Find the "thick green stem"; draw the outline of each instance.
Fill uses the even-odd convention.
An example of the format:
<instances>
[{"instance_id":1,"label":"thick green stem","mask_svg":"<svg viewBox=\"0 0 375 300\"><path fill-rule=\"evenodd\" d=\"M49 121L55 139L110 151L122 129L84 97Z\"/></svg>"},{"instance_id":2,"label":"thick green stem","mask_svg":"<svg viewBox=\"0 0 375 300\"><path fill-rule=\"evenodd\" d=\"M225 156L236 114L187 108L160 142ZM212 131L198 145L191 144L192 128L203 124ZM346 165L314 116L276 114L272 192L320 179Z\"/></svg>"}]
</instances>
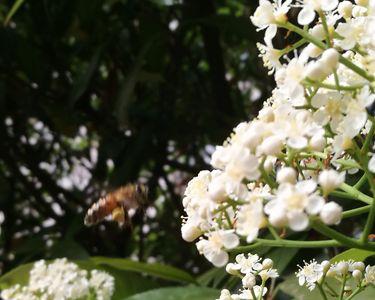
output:
<instances>
[{"instance_id":1,"label":"thick green stem","mask_svg":"<svg viewBox=\"0 0 375 300\"><path fill-rule=\"evenodd\" d=\"M344 191L349 195L353 197L353 199L356 199L361 201L367 204L372 204L373 202L373 198L369 196L364 194L358 190L351 186L345 183L344 183L340 185L340 189Z\"/></svg>"},{"instance_id":2,"label":"thick green stem","mask_svg":"<svg viewBox=\"0 0 375 300\"><path fill-rule=\"evenodd\" d=\"M346 235L342 234L335 230L327 226L320 221L316 219L312 221L312 226L315 230L328 237L329 237L343 245L349 248L355 248L369 250L375 250L375 243L369 243L365 245L361 243L355 239L347 237Z\"/></svg>"},{"instance_id":3,"label":"thick green stem","mask_svg":"<svg viewBox=\"0 0 375 300\"><path fill-rule=\"evenodd\" d=\"M233 249L228 250L228 252L233 253L245 253L258 248L263 247L274 247L295 248L314 248L335 247L339 247L343 245L337 241L333 240L311 241L286 240L285 239L275 240L261 239L257 239L254 244L245 246L241 246Z\"/></svg>"},{"instance_id":4,"label":"thick green stem","mask_svg":"<svg viewBox=\"0 0 375 300\"><path fill-rule=\"evenodd\" d=\"M367 180L366 174L363 174L362 176L353 187L354 188L358 190L360 189Z\"/></svg>"},{"instance_id":5,"label":"thick green stem","mask_svg":"<svg viewBox=\"0 0 375 300\"><path fill-rule=\"evenodd\" d=\"M344 295L345 287L347 277L347 273L346 275L345 273L344 278L342 282L341 290L340 291L339 300L342 300Z\"/></svg>"},{"instance_id":6,"label":"thick green stem","mask_svg":"<svg viewBox=\"0 0 375 300\"><path fill-rule=\"evenodd\" d=\"M359 215L369 212L371 205L367 205L359 208L348 210L343 212L342 218L348 218Z\"/></svg>"},{"instance_id":7,"label":"thick green stem","mask_svg":"<svg viewBox=\"0 0 375 300\"><path fill-rule=\"evenodd\" d=\"M354 290L352 294L347 298L346 299L346 300L350 300L354 298L354 296L355 296L360 293L360 292L364 290L365 289L361 286L360 286L355 289L357 290Z\"/></svg>"},{"instance_id":8,"label":"thick green stem","mask_svg":"<svg viewBox=\"0 0 375 300\"><path fill-rule=\"evenodd\" d=\"M317 286L321 295L323 300L327 300L327 296L322 286L323 285L317 284Z\"/></svg>"}]
</instances>

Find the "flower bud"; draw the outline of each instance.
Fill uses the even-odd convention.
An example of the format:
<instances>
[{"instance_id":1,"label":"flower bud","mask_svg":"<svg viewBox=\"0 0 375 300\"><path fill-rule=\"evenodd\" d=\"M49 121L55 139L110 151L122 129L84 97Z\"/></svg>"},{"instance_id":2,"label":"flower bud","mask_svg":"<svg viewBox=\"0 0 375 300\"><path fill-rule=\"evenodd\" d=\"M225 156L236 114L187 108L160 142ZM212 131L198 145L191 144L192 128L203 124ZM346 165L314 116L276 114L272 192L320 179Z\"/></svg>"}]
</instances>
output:
<instances>
[{"instance_id":1,"label":"flower bud","mask_svg":"<svg viewBox=\"0 0 375 300\"><path fill-rule=\"evenodd\" d=\"M338 64L340 55L339 54L336 49L332 48L328 48L330 49L325 50L322 55L320 60L330 73L331 72L336 69Z\"/></svg>"},{"instance_id":2,"label":"flower bud","mask_svg":"<svg viewBox=\"0 0 375 300\"><path fill-rule=\"evenodd\" d=\"M245 288L249 288L250 289L254 287L256 283L256 279L254 275L251 273L247 273L242 279L242 283Z\"/></svg>"},{"instance_id":3,"label":"flower bud","mask_svg":"<svg viewBox=\"0 0 375 300\"><path fill-rule=\"evenodd\" d=\"M289 167L284 167L277 172L277 177L276 179L279 184L284 183L290 183L292 184L296 182L297 174L295 170L293 168Z\"/></svg>"},{"instance_id":4,"label":"flower bud","mask_svg":"<svg viewBox=\"0 0 375 300\"><path fill-rule=\"evenodd\" d=\"M274 113L273 108L266 106L259 111L259 112L258 116L261 121L269 123L270 122L274 121L275 116Z\"/></svg>"},{"instance_id":5,"label":"flower bud","mask_svg":"<svg viewBox=\"0 0 375 300\"><path fill-rule=\"evenodd\" d=\"M326 141L323 135L315 135L310 139L309 144L310 148L315 151L322 151L324 148L326 144Z\"/></svg>"},{"instance_id":6,"label":"flower bud","mask_svg":"<svg viewBox=\"0 0 375 300\"><path fill-rule=\"evenodd\" d=\"M196 226L192 225L191 222L186 222L188 223L183 224L181 228L182 237L185 241L190 242L194 241L197 238L202 234L201 230Z\"/></svg>"},{"instance_id":7,"label":"flower bud","mask_svg":"<svg viewBox=\"0 0 375 300\"><path fill-rule=\"evenodd\" d=\"M331 169L329 170L323 170L319 175L318 181L323 190L324 195L327 195L338 187L344 182L345 178L345 173L339 173L336 171Z\"/></svg>"},{"instance_id":8,"label":"flower bud","mask_svg":"<svg viewBox=\"0 0 375 300\"><path fill-rule=\"evenodd\" d=\"M361 280L363 276L362 272L359 270L354 270L352 273L353 278L357 280L357 281L361 281Z\"/></svg>"},{"instance_id":9,"label":"flower bud","mask_svg":"<svg viewBox=\"0 0 375 300\"><path fill-rule=\"evenodd\" d=\"M326 277L335 277L336 276L336 272L332 270L328 270L326 274Z\"/></svg>"},{"instance_id":10,"label":"flower bud","mask_svg":"<svg viewBox=\"0 0 375 300\"><path fill-rule=\"evenodd\" d=\"M239 264L229 263L226 266L226 272L232 275L238 275L239 273L239 271L241 267Z\"/></svg>"},{"instance_id":11,"label":"flower bud","mask_svg":"<svg viewBox=\"0 0 375 300\"><path fill-rule=\"evenodd\" d=\"M325 204L324 205L320 213L320 217L323 222L328 225L332 225L337 224L341 221L342 215L342 207L336 203L334 202L329 202Z\"/></svg>"},{"instance_id":12,"label":"flower bud","mask_svg":"<svg viewBox=\"0 0 375 300\"><path fill-rule=\"evenodd\" d=\"M267 138L266 138L258 148L258 152L259 151L262 153L260 154L272 155L276 155L280 153L283 146L283 142L279 137L275 136L271 136Z\"/></svg>"},{"instance_id":13,"label":"flower bud","mask_svg":"<svg viewBox=\"0 0 375 300\"><path fill-rule=\"evenodd\" d=\"M341 274L346 275L348 273L349 267L348 263L344 261L342 261L338 263L337 268L337 269Z\"/></svg>"},{"instance_id":14,"label":"flower bud","mask_svg":"<svg viewBox=\"0 0 375 300\"><path fill-rule=\"evenodd\" d=\"M355 262L353 265L353 269L356 270L362 271L361 272L365 270L365 264L362 262Z\"/></svg>"},{"instance_id":15,"label":"flower bud","mask_svg":"<svg viewBox=\"0 0 375 300\"><path fill-rule=\"evenodd\" d=\"M222 179L225 179L219 176L215 178L209 183L208 188L208 193L211 199L216 202L219 203L223 201L227 198L227 196L225 188L225 180Z\"/></svg>"},{"instance_id":16,"label":"flower bud","mask_svg":"<svg viewBox=\"0 0 375 300\"><path fill-rule=\"evenodd\" d=\"M368 0L355 0L355 2L357 5L367 7L369 2Z\"/></svg>"},{"instance_id":17,"label":"flower bud","mask_svg":"<svg viewBox=\"0 0 375 300\"><path fill-rule=\"evenodd\" d=\"M329 72L327 72L327 69L325 65L319 60L318 61L312 62L307 65L305 72L305 77L315 81L320 81L327 77Z\"/></svg>"},{"instance_id":18,"label":"flower bud","mask_svg":"<svg viewBox=\"0 0 375 300\"><path fill-rule=\"evenodd\" d=\"M340 3L339 3L338 7L338 11L341 16L346 19L351 17L353 6L353 4L349 1L344 1Z\"/></svg>"},{"instance_id":19,"label":"flower bud","mask_svg":"<svg viewBox=\"0 0 375 300\"><path fill-rule=\"evenodd\" d=\"M262 265L263 269L271 269L273 267L273 263L272 259L267 258L263 260Z\"/></svg>"},{"instance_id":20,"label":"flower bud","mask_svg":"<svg viewBox=\"0 0 375 300\"><path fill-rule=\"evenodd\" d=\"M316 38L320 39L318 40L323 40L325 37L325 32L324 28L322 24L317 24L319 25L314 26L310 31L309 33Z\"/></svg>"}]
</instances>

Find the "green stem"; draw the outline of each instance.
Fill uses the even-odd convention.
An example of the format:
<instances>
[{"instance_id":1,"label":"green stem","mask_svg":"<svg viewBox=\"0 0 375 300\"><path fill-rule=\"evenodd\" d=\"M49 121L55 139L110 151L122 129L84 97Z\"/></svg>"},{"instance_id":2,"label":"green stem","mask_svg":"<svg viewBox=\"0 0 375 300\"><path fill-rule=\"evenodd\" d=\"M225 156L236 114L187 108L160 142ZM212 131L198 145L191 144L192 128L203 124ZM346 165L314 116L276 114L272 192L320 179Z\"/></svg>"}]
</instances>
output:
<instances>
[{"instance_id":1,"label":"green stem","mask_svg":"<svg viewBox=\"0 0 375 300\"><path fill-rule=\"evenodd\" d=\"M345 183L344 183L340 185L340 189L344 191L349 195L353 197L353 199L356 199L361 201L367 204L372 204L373 202L373 198L363 193L351 186Z\"/></svg>"},{"instance_id":2,"label":"green stem","mask_svg":"<svg viewBox=\"0 0 375 300\"><path fill-rule=\"evenodd\" d=\"M342 218L348 218L359 215L369 212L371 205L367 205L359 208L348 210L343 212Z\"/></svg>"},{"instance_id":3,"label":"green stem","mask_svg":"<svg viewBox=\"0 0 375 300\"><path fill-rule=\"evenodd\" d=\"M371 232L373 229L375 218L375 202L372 198L371 208L370 208L366 223L362 234L361 241L363 243L368 243L368 237ZM373 195L375 195L375 186L372 174L369 171L367 166L368 160L366 159L364 168L366 176L370 185Z\"/></svg>"},{"instance_id":4,"label":"green stem","mask_svg":"<svg viewBox=\"0 0 375 300\"><path fill-rule=\"evenodd\" d=\"M261 288L259 298L258 296L258 300L262 300L263 298L263 292L266 281L267 280L262 280Z\"/></svg>"},{"instance_id":5,"label":"green stem","mask_svg":"<svg viewBox=\"0 0 375 300\"><path fill-rule=\"evenodd\" d=\"M324 50L328 48L328 45L322 42L311 35L308 32L289 22L285 22L287 23L279 23L277 24L278 26L295 32L308 41L320 48ZM341 63L354 72L371 82L374 81L374 76L370 75L364 70L353 63L352 62L341 55L340 54L339 61Z\"/></svg>"},{"instance_id":6,"label":"green stem","mask_svg":"<svg viewBox=\"0 0 375 300\"><path fill-rule=\"evenodd\" d=\"M360 286L356 288L351 295L347 298L346 299L346 300L350 300L354 298L354 296L355 296L364 290L365 289L361 286Z\"/></svg>"},{"instance_id":7,"label":"green stem","mask_svg":"<svg viewBox=\"0 0 375 300\"><path fill-rule=\"evenodd\" d=\"M339 300L342 300L343 298L344 293L345 289L346 280L347 278L347 274L345 274L344 277L341 288L339 298Z\"/></svg>"},{"instance_id":8,"label":"green stem","mask_svg":"<svg viewBox=\"0 0 375 300\"><path fill-rule=\"evenodd\" d=\"M280 236L279 235L276 231L274 227L272 225L268 224L268 228L272 236L277 240L281 240Z\"/></svg>"},{"instance_id":9,"label":"green stem","mask_svg":"<svg viewBox=\"0 0 375 300\"><path fill-rule=\"evenodd\" d=\"M311 80L312 79L307 79L303 81L305 82L304 83L317 87L333 90L337 90L337 86L335 85L329 84ZM340 85L340 90L349 91L355 91L363 87L362 83L357 85L348 86L344 86Z\"/></svg>"},{"instance_id":10,"label":"green stem","mask_svg":"<svg viewBox=\"0 0 375 300\"><path fill-rule=\"evenodd\" d=\"M312 227L317 231L326 236L338 242L342 245L344 245L349 248L355 248L369 250L375 250L375 243L370 243L365 245L361 243L355 239L347 237L346 235L342 234L335 230L327 226L320 221L316 219L315 220L313 219L311 223L312 223Z\"/></svg>"},{"instance_id":11,"label":"green stem","mask_svg":"<svg viewBox=\"0 0 375 300\"><path fill-rule=\"evenodd\" d=\"M321 295L322 295L322 299L325 300L327 300L327 297L325 292L323 288L320 284L317 284L317 286Z\"/></svg>"},{"instance_id":12,"label":"green stem","mask_svg":"<svg viewBox=\"0 0 375 300\"><path fill-rule=\"evenodd\" d=\"M337 241L333 240L311 241L286 240L284 239L276 240L260 239L256 239L255 243L251 245L244 246L240 246L233 249L228 250L228 252L235 253L244 253L262 247L274 247L295 248L314 248L335 247L339 247L343 245Z\"/></svg>"},{"instance_id":13,"label":"green stem","mask_svg":"<svg viewBox=\"0 0 375 300\"><path fill-rule=\"evenodd\" d=\"M254 300L258 298L256 296L253 288L250 289L253 299L254 299Z\"/></svg>"},{"instance_id":14,"label":"green stem","mask_svg":"<svg viewBox=\"0 0 375 300\"><path fill-rule=\"evenodd\" d=\"M362 176L353 187L354 188L358 190L360 189L367 180L366 174L363 174Z\"/></svg>"},{"instance_id":15,"label":"green stem","mask_svg":"<svg viewBox=\"0 0 375 300\"><path fill-rule=\"evenodd\" d=\"M367 135L364 143L360 151L360 155L363 156L363 155L367 155L368 150L369 150L370 143L372 142L374 135L375 128L375 124L373 121L372 124L368 134Z\"/></svg>"},{"instance_id":16,"label":"green stem","mask_svg":"<svg viewBox=\"0 0 375 300\"><path fill-rule=\"evenodd\" d=\"M340 55L339 60L340 64L341 63L362 77L366 79L371 82L374 81L374 76L367 74L368 73L361 68L351 62L351 61Z\"/></svg>"},{"instance_id":17,"label":"green stem","mask_svg":"<svg viewBox=\"0 0 375 300\"><path fill-rule=\"evenodd\" d=\"M292 45L286 47L285 49L281 50L280 51L281 55L280 56L284 55L298 48L308 42L304 39L302 39Z\"/></svg>"}]
</instances>

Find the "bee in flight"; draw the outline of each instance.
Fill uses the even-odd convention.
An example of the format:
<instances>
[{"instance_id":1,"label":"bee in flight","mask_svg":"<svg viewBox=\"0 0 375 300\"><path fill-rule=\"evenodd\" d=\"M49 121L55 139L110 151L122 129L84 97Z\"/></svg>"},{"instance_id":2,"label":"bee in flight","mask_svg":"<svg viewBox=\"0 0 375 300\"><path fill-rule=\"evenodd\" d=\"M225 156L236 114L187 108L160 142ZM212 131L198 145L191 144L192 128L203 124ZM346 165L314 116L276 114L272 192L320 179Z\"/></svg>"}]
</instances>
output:
<instances>
[{"instance_id":1,"label":"bee in flight","mask_svg":"<svg viewBox=\"0 0 375 300\"><path fill-rule=\"evenodd\" d=\"M130 220L128 212L131 208L136 210L141 209L146 205L148 193L148 189L145 185L139 184L128 184L109 193L101 198L90 207L87 212L84 220L85 226L91 226L97 224L102 221L108 216L112 215L112 220L117 222L120 227L130 225Z\"/></svg>"}]
</instances>

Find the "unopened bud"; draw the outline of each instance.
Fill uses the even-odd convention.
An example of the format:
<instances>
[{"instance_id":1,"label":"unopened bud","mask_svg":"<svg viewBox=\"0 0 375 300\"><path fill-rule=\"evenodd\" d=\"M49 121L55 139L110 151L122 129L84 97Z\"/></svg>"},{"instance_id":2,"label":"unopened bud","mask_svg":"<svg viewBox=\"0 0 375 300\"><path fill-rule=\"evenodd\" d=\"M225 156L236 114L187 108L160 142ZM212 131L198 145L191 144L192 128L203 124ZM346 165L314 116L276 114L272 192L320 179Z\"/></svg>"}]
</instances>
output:
<instances>
[{"instance_id":1,"label":"unopened bud","mask_svg":"<svg viewBox=\"0 0 375 300\"><path fill-rule=\"evenodd\" d=\"M273 267L273 263L272 259L267 258L265 259L264 259L262 263L263 269L271 269Z\"/></svg>"},{"instance_id":2,"label":"unopened bud","mask_svg":"<svg viewBox=\"0 0 375 300\"><path fill-rule=\"evenodd\" d=\"M297 174L295 170L293 168L289 167L285 167L281 169L277 172L277 174L276 179L278 183L289 183L293 184L295 183L297 178Z\"/></svg>"},{"instance_id":3,"label":"unopened bud","mask_svg":"<svg viewBox=\"0 0 375 300\"><path fill-rule=\"evenodd\" d=\"M346 19L351 17L353 6L353 4L349 1L342 1L338 6L338 11L341 16Z\"/></svg>"},{"instance_id":4,"label":"unopened bud","mask_svg":"<svg viewBox=\"0 0 375 300\"><path fill-rule=\"evenodd\" d=\"M323 268L323 273L327 273L331 265L331 264L328 260L324 260L321 264L321 265Z\"/></svg>"},{"instance_id":5,"label":"unopened bud","mask_svg":"<svg viewBox=\"0 0 375 300\"><path fill-rule=\"evenodd\" d=\"M354 277L357 281L361 281L361 280L363 276L362 272L358 270L354 270L352 273L353 279Z\"/></svg>"}]
</instances>

